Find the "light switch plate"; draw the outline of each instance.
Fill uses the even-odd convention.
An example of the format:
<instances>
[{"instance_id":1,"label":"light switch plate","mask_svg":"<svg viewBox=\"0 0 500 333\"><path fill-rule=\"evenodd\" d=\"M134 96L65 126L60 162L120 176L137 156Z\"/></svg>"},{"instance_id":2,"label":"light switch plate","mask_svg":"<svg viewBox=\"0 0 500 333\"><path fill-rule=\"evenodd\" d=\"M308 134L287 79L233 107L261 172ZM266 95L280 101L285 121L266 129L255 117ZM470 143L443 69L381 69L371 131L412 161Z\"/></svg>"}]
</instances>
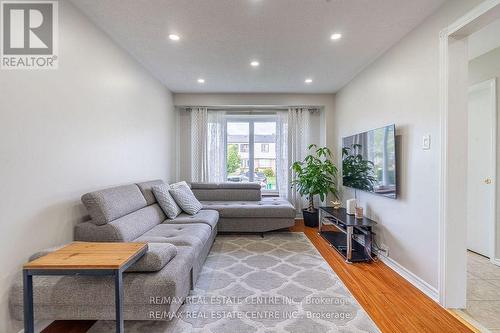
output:
<instances>
[{"instance_id":1,"label":"light switch plate","mask_svg":"<svg viewBox=\"0 0 500 333\"><path fill-rule=\"evenodd\" d=\"M422 149L425 150L430 150L431 144L431 139L430 135L424 135L422 141Z\"/></svg>"}]
</instances>

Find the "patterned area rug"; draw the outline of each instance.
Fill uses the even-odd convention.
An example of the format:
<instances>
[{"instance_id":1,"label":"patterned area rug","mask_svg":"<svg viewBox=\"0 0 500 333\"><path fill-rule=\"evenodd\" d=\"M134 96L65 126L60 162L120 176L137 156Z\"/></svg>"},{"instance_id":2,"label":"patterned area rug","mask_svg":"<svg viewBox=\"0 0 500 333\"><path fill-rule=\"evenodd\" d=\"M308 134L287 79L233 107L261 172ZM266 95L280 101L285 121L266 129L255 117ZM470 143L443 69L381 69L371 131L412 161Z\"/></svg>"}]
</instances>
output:
<instances>
[{"instance_id":1,"label":"patterned area rug","mask_svg":"<svg viewBox=\"0 0 500 333\"><path fill-rule=\"evenodd\" d=\"M151 321L125 321L125 332L156 332L160 333L195 332L233 333L260 332L284 332L288 333L311 332L379 332L376 326L303 233L290 233L267 233L264 239L257 235L245 235L241 236L227 235L218 236L204 266L203 270L195 288L175 319L169 322ZM114 330L114 321L98 321L89 332L93 333L110 332Z\"/></svg>"}]
</instances>

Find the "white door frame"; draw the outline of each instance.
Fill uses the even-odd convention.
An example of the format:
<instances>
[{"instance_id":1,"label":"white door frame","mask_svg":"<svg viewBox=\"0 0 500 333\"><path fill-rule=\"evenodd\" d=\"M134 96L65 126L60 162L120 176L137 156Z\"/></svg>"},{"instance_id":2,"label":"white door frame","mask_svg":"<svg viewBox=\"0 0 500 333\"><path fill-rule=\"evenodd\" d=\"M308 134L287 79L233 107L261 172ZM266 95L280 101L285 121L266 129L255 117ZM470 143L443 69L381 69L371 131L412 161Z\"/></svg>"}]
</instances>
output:
<instances>
[{"instance_id":1,"label":"white door frame","mask_svg":"<svg viewBox=\"0 0 500 333\"><path fill-rule=\"evenodd\" d=\"M497 144L496 140L497 136L497 91L496 78L495 78L475 84L469 88L469 93L480 90L489 90L491 98L489 102L490 104L491 116L492 122L490 130L490 134L493 139L491 143L491 156L493 156L491 168L494 172L491 176L492 178L494 189L492 193L490 204L492 208L492 219L489 223L489 244L488 253L491 262L496 264L496 234L497 230L496 225L496 187L497 173L496 175Z\"/></svg>"},{"instance_id":2,"label":"white door frame","mask_svg":"<svg viewBox=\"0 0 500 333\"><path fill-rule=\"evenodd\" d=\"M463 181L466 171L462 166L457 167L456 162L464 159L458 152L457 143L455 139L464 128L463 117L467 109L465 96L466 92L465 82L456 83L452 78L456 77L463 79L463 73L459 73L461 69L455 66L456 62L464 63L465 59L460 59L456 61L450 55L459 54L458 58L467 56L466 42L459 41L470 34L466 29L479 21L500 8L500 0L486 0L464 16L440 32L440 106L440 137L441 143L440 156L439 213L439 301L442 306L450 308L465 308L466 302L466 295L465 291L466 283L466 253L465 249L466 223L463 212L463 206L465 206L464 193L458 193L453 191L456 187L463 192L456 184ZM449 116L453 109L454 113L453 117Z\"/></svg>"}]
</instances>

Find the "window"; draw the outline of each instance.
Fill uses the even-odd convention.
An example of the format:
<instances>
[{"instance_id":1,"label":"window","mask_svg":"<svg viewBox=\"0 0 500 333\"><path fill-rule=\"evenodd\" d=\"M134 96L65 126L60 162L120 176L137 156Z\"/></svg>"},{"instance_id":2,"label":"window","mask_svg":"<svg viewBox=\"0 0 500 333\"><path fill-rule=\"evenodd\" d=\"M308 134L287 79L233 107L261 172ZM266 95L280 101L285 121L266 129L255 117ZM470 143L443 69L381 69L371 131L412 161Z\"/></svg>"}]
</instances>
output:
<instances>
[{"instance_id":1,"label":"window","mask_svg":"<svg viewBox=\"0 0 500 333\"><path fill-rule=\"evenodd\" d=\"M227 180L231 182L255 182L259 183L264 191L277 191L276 176L276 117L273 115L260 116L238 115L227 116L227 122L226 139L227 145L226 160Z\"/></svg>"},{"instance_id":2,"label":"window","mask_svg":"<svg viewBox=\"0 0 500 333\"><path fill-rule=\"evenodd\" d=\"M240 152L243 152L248 153L249 149L249 145L247 144L241 144L240 147Z\"/></svg>"}]
</instances>

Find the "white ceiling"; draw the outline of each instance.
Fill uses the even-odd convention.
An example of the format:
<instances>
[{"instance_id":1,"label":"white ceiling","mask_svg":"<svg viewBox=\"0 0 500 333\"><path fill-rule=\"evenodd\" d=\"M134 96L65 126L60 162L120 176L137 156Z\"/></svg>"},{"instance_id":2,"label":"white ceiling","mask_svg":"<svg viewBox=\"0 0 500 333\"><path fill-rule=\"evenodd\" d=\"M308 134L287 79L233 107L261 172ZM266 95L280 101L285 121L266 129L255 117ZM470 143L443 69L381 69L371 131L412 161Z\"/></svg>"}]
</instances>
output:
<instances>
[{"instance_id":1,"label":"white ceiling","mask_svg":"<svg viewBox=\"0 0 500 333\"><path fill-rule=\"evenodd\" d=\"M440 6L445 0L172 0L71 0L119 44L134 56L173 92L201 92L328 93L335 92L348 82L362 69L369 64L416 26L426 17ZM343 39L334 42L328 37L335 32L343 33ZM171 42L167 36L172 33L180 35L181 41ZM254 58L260 62L259 68L253 68L249 64ZM309 85L304 84L305 78L313 78L313 83ZM201 77L205 79L205 84L201 85L196 80Z\"/></svg>"}]
</instances>

